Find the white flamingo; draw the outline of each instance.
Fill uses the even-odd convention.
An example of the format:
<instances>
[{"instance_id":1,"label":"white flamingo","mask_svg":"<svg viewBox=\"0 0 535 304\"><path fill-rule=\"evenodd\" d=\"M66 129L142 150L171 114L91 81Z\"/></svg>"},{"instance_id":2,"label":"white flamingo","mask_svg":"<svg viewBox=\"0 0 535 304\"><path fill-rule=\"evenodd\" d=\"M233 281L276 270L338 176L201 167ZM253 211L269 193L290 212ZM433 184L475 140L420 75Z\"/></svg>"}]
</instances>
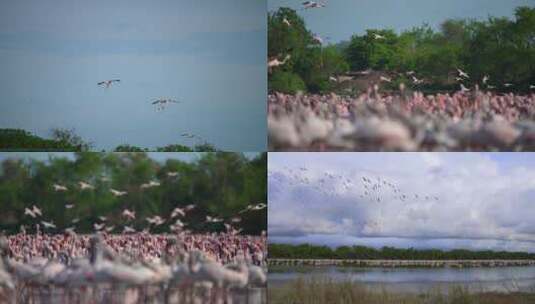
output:
<instances>
[{"instance_id":1,"label":"white flamingo","mask_svg":"<svg viewBox=\"0 0 535 304\"><path fill-rule=\"evenodd\" d=\"M79 183L78 181L79 187L80 185L81 190L85 190L87 189L91 190L95 189L94 186L93 186L88 183L81 181Z\"/></svg>"},{"instance_id":2,"label":"white flamingo","mask_svg":"<svg viewBox=\"0 0 535 304\"><path fill-rule=\"evenodd\" d=\"M53 187L55 191L59 192L63 192L68 190L67 187L59 184L53 184Z\"/></svg>"},{"instance_id":3,"label":"white flamingo","mask_svg":"<svg viewBox=\"0 0 535 304\"><path fill-rule=\"evenodd\" d=\"M457 69L458 73L460 77L469 78L469 75L465 72L458 68Z\"/></svg>"},{"instance_id":4,"label":"white flamingo","mask_svg":"<svg viewBox=\"0 0 535 304\"><path fill-rule=\"evenodd\" d=\"M375 40L387 39L386 38L386 37L376 33L373 34Z\"/></svg>"}]
</instances>

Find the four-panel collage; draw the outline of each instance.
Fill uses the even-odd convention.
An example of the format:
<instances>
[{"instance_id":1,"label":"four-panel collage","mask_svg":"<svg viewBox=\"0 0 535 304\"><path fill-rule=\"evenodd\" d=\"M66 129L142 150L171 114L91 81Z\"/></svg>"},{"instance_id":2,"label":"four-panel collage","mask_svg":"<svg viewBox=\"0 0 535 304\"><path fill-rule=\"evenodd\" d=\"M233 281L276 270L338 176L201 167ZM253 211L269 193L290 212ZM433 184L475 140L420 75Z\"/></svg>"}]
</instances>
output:
<instances>
[{"instance_id":1,"label":"four-panel collage","mask_svg":"<svg viewBox=\"0 0 535 304\"><path fill-rule=\"evenodd\" d=\"M524 304L535 303L535 153L535 69L535 0L224 0L139 0L51 1L0 1L0 304L91 304L95 303L126 304L309 304Z\"/></svg>"}]
</instances>

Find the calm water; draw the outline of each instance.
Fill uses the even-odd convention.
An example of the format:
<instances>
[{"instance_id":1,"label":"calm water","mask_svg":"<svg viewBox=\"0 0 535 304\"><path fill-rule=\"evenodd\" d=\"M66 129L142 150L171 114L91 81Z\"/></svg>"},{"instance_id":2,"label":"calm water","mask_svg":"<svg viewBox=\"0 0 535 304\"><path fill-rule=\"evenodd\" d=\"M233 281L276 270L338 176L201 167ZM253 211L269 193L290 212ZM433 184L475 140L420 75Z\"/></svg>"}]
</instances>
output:
<instances>
[{"instance_id":1,"label":"calm water","mask_svg":"<svg viewBox=\"0 0 535 304\"><path fill-rule=\"evenodd\" d=\"M285 267L270 267L269 280L270 287L280 286L298 278L308 279L319 278L327 278L337 281L349 281L358 282L373 289L386 289L393 292L401 292L416 293L425 292L431 289L440 290L445 292L451 287L460 285L474 291L497 291L501 292L524 291L535 292L535 267L472 268L459 269L455 268L367 268L345 267L297 267L293 268Z\"/></svg>"}]
</instances>

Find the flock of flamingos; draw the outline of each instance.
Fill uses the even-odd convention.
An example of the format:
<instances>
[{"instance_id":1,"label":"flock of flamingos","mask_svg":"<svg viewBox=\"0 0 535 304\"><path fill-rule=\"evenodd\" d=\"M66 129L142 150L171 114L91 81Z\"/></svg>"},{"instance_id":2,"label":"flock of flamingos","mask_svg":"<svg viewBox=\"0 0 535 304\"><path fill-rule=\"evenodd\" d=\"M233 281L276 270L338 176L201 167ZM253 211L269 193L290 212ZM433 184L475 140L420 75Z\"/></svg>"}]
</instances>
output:
<instances>
[{"instance_id":1,"label":"flock of flamingos","mask_svg":"<svg viewBox=\"0 0 535 304\"><path fill-rule=\"evenodd\" d=\"M427 80L419 77L415 70L389 75L377 75L366 92L337 95L333 93L322 95L287 95L277 91L268 95L268 142L270 151L439 151L471 151L475 150L494 151L519 151L535 149L535 106L534 83L525 88L519 88L515 83L496 83L487 75L477 81L459 67L450 73L458 84L457 92L426 95L418 91L418 87ZM398 95L382 91L383 84L393 85L393 76L402 75L409 79L407 84L400 83ZM283 54L268 60L268 73L285 65L292 56ZM303 10L326 8L326 2L305 1L301 4ZM502 91L511 91L515 89L525 89L533 93L524 95L497 92L498 87ZM332 76L328 79L339 84L346 82L348 76ZM355 73L369 77L377 73L370 70ZM314 34L313 43L323 45L323 39ZM376 33L372 37L378 41L386 38ZM282 22L289 27L293 26L286 18ZM467 87L469 83L478 83L472 87Z\"/></svg>"},{"instance_id":2,"label":"flock of flamingos","mask_svg":"<svg viewBox=\"0 0 535 304\"><path fill-rule=\"evenodd\" d=\"M35 226L35 233L29 234L26 226L21 226L18 234L0 237L0 298L17 303L240 303L265 303L267 245L265 232L260 236L242 235L239 226L242 213L253 212L266 208L266 204L261 203L249 205L228 218L212 215L205 216L205 223L218 223L224 225L226 231L218 233L195 233L187 229L188 212L196 208L195 204L174 208L170 214L149 216L144 219L147 223L144 231L137 231L131 223L137 218L134 210L123 209L120 215L109 214L98 218L93 224L94 234L90 235L77 234L77 225L81 219L73 218L71 227L58 227L36 204L25 208L24 214ZM96 187L85 181L79 181L71 185L55 183L50 186L55 192L78 191L93 191ZM118 215L125 221L121 234L112 234L116 227L108 223L108 218L117 218ZM160 181L152 180L138 186L143 190L160 186ZM151 234L151 228L167 226L171 234ZM109 192L118 197L127 195L126 191L109 188ZM75 203L65 204L65 210L75 208ZM171 178L177 172L167 172Z\"/></svg>"}]
</instances>

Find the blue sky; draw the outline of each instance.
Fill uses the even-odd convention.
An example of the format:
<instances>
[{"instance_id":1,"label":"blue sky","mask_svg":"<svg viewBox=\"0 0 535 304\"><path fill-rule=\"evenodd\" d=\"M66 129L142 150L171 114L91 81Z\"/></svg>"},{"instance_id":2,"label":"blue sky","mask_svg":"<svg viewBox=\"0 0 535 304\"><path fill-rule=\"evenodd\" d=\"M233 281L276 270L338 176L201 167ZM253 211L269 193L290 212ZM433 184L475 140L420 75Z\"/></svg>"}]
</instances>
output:
<instances>
[{"instance_id":1,"label":"blue sky","mask_svg":"<svg viewBox=\"0 0 535 304\"><path fill-rule=\"evenodd\" d=\"M270 242L324 244L329 246L352 245L385 246L450 249L454 248L535 251L535 163L535 154L531 153L269 153L268 170L268 229ZM378 191L364 188L363 176L375 182L379 179L383 185ZM396 192L383 182L392 183L401 192ZM400 194L407 195L404 200L399 199Z\"/></svg>"},{"instance_id":2,"label":"blue sky","mask_svg":"<svg viewBox=\"0 0 535 304\"><path fill-rule=\"evenodd\" d=\"M94 143L96 149L111 149L123 143L152 148L177 143L193 145L196 141L181 138L180 134L186 132L196 134L221 149L236 151L263 151L266 147L265 97L266 93L266 5L265 1L234 0L222 1L174 1L168 0L146 1L139 0L105 1L58 0L53 3L35 0L0 1L0 128L22 128L46 137L50 136L51 128L73 128L85 139ZM183 102L169 106L165 111L156 112L150 101L162 97L174 98ZM97 87L96 82L120 77L121 83L108 89Z\"/></svg>"},{"instance_id":3,"label":"blue sky","mask_svg":"<svg viewBox=\"0 0 535 304\"><path fill-rule=\"evenodd\" d=\"M268 0L268 8L271 12L282 6L297 9L299 14L303 17L309 29L313 32L323 37L331 37L330 41L335 43L343 40L347 40L354 34L363 34L366 29L373 28L379 29L388 28L393 29L398 32L427 23L435 28L446 19L453 18L485 19L489 16L504 17L513 16L514 8L520 6L535 6L535 0L451 0L447 1L437 0L335 0L317 1L328 3L325 8L305 10L300 10L302 1L292 0Z\"/></svg>"}]
</instances>

